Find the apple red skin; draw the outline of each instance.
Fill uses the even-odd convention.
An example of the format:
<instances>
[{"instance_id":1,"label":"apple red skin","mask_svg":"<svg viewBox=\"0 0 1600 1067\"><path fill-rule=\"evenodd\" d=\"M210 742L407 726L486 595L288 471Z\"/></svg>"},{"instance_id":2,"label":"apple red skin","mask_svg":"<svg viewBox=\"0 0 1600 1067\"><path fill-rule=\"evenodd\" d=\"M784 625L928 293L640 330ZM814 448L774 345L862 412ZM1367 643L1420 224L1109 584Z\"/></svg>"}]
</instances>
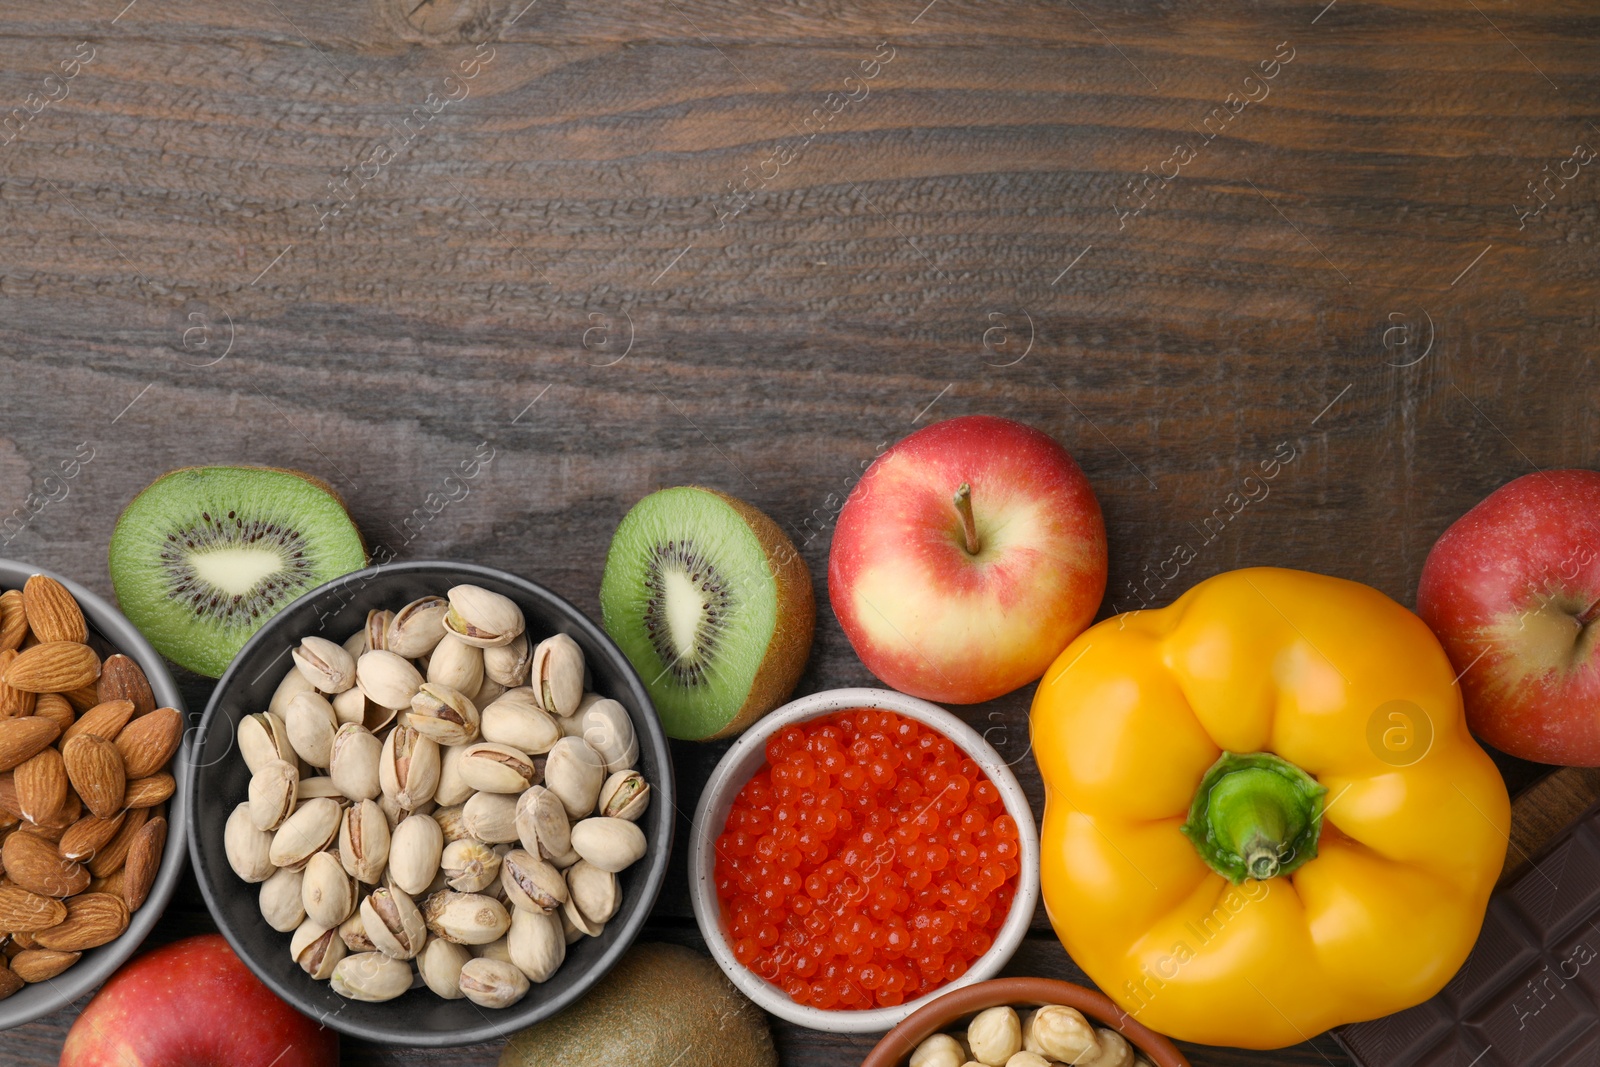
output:
<instances>
[{"instance_id":1,"label":"apple red skin","mask_svg":"<svg viewBox=\"0 0 1600 1067\"><path fill-rule=\"evenodd\" d=\"M1600 659L1595 655L1600 626L1579 620L1600 598L1600 471L1557 470L1526 475L1502 486L1447 529L1433 547L1425 563L1418 590L1418 613L1438 636L1460 676L1468 725L1478 737L1504 752L1533 761L1576 766L1600 766Z\"/></svg>"},{"instance_id":2,"label":"apple red skin","mask_svg":"<svg viewBox=\"0 0 1600 1067\"><path fill-rule=\"evenodd\" d=\"M60 1067L335 1067L339 1056L338 1034L297 1013L250 972L218 933L187 938L137 957L115 973L77 1019L67 1037L59 1062Z\"/></svg>"},{"instance_id":3,"label":"apple red skin","mask_svg":"<svg viewBox=\"0 0 1600 1067\"><path fill-rule=\"evenodd\" d=\"M1092 621L1104 594L1107 575L1106 535L1101 510L1089 481L1067 451L1049 435L1011 419L971 415L941 422L908 435L876 460L852 492L840 513L829 556L829 592L833 609L858 656L872 673L896 690L931 700L960 704L987 701L1038 679L1066 645ZM951 497L962 483L968 483L981 541L978 557L967 555L962 523Z\"/></svg>"}]
</instances>

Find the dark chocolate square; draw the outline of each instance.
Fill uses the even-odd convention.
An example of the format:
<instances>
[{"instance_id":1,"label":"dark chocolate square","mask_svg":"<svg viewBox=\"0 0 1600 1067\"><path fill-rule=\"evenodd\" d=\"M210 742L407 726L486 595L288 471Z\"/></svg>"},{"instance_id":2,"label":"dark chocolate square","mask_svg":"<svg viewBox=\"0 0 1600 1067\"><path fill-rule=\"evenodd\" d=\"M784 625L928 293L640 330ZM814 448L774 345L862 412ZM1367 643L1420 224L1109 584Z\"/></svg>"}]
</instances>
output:
<instances>
[{"instance_id":1,"label":"dark chocolate square","mask_svg":"<svg viewBox=\"0 0 1600 1067\"><path fill-rule=\"evenodd\" d=\"M1537 862L1514 882L1507 895L1535 932L1543 932L1543 944L1550 945L1573 930L1576 925L1600 906L1600 846L1586 833L1580 830Z\"/></svg>"},{"instance_id":2,"label":"dark chocolate square","mask_svg":"<svg viewBox=\"0 0 1600 1067\"><path fill-rule=\"evenodd\" d=\"M1522 971L1537 957L1536 940L1522 924L1505 900L1492 900L1476 945L1463 966L1445 988L1444 994L1462 1015L1476 1008L1503 983Z\"/></svg>"},{"instance_id":3,"label":"dark chocolate square","mask_svg":"<svg viewBox=\"0 0 1600 1067\"><path fill-rule=\"evenodd\" d=\"M1561 975L1550 961L1541 960L1486 1002L1469 1017L1466 1024L1474 1035L1492 1047L1495 1056L1520 1067L1549 1062L1550 1057L1569 1043L1582 1031L1596 1023L1596 1010L1579 987Z\"/></svg>"},{"instance_id":4,"label":"dark chocolate square","mask_svg":"<svg viewBox=\"0 0 1600 1067\"><path fill-rule=\"evenodd\" d=\"M1354 1024L1343 1029L1339 1035L1354 1054L1364 1062L1402 1067L1409 1067L1447 1032L1453 1020L1446 1014L1439 1001L1435 999L1399 1013L1365 1023Z\"/></svg>"}]
</instances>

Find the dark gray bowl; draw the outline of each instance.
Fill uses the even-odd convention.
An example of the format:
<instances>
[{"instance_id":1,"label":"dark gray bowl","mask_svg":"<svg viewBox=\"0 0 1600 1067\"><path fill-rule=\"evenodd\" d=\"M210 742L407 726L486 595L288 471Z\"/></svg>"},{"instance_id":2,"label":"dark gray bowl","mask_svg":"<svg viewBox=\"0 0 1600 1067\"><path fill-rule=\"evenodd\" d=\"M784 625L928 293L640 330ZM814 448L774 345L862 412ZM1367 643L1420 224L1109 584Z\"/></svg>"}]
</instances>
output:
<instances>
[{"instance_id":1,"label":"dark gray bowl","mask_svg":"<svg viewBox=\"0 0 1600 1067\"><path fill-rule=\"evenodd\" d=\"M176 780L176 790L167 807L168 834L161 865L146 901L132 917L128 929L114 941L85 953L80 961L56 978L27 986L0 1002L0 1030L17 1026L66 1007L104 982L137 948L152 929L171 896L182 871L189 816L190 741L186 738L170 769ZM30 575L45 574L62 582L75 598L86 616L90 633L89 642L103 655L119 651L135 660L146 674L158 705L185 711L181 696L161 657L125 617L93 592L62 576L22 562L0 559L0 589L20 589Z\"/></svg>"},{"instance_id":2,"label":"dark gray bowl","mask_svg":"<svg viewBox=\"0 0 1600 1067\"><path fill-rule=\"evenodd\" d=\"M196 737L188 798L194 814L190 848L198 882L211 913L234 950L271 989L301 1012L343 1033L378 1042L410 1046L443 1047L493 1040L552 1015L580 997L615 964L640 932L664 882L672 844L674 803L672 763L667 742L646 691L631 666L603 631L564 599L538 585L499 570L460 562L410 562L371 568L342 577L303 596L272 619L245 645L215 689ZM497 1012L463 1000L447 1001L420 986L390 1002L374 1004L343 999L326 982L312 980L290 959L289 936L272 930L260 916L257 886L241 882L226 861L223 827L233 808L247 797L249 771L233 746L236 725L243 715L264 709L290 664L289 650L308 634L341 641L361 627L370 608L396 609L423 595L440 595L460 583L472 583L510 597L522 607L532 639L564 631L582 647L593 678L592 690L619 700L630 712L640 743L639 769L653 789L650 807L640 822L650 846L645 858L620 874L623 906L598 938L584 938L570 947L565 962L549 981L534 986L520 1003Z\"/></svg>"}]
</instances>

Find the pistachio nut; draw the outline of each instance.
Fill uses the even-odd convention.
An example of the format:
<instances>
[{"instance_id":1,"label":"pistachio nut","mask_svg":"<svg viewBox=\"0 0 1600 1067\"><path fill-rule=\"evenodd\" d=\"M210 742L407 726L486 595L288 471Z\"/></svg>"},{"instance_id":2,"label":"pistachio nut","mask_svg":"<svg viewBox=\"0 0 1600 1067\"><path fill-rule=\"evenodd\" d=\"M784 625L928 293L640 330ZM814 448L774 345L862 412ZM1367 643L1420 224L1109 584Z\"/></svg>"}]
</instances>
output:
<instances>
[{"instance_id":1,"label":"pistachio nut","mask_svg":"<svg viewBox=\"0 0 1600 1067\"><path fill-rule=\"evenodd\" d=\"M364 725L347 723L339 727L330 751L329 775L342 795L353 801L375 799L381 791L380 770L383 745Z\"/></svg>"},{"instance_id":2,"label":"pistachio nut","mask_svg":"<svg viewBox=\"0 0 1600 1067\"><path fill-rule=\"evenodd\" d=\"M298 801L321 797L345 799L331 778L327 776L313 776L311 777L301 777L297 786L296 797Z\"/></svg>"},{"instance_id":3,"label":"pistachio nut","mask_svg":"<svg viewBox=\"0 0 1600 1067\"><path fill-rule=\"evenodd\" d=\"M607 817L593 817L581 821L572 826L571 839L573 848L581 858L603 871L618 873L642 857L646 853L647 842L644 834L637 824L624 819Z\"/></svg>"},{"instance_id":4,"label":"pistachio nut","mask_svg":"<svg viewBox=\"0 0 1600 1067\"><path fill-rule=\"evenodd\" d=\"M468 833L479 840L491 844L511 843L518 840L516 817L517 797L511 794L478 792L472 795L463 806L462 817Z\"/></svg>"},{"instance_id":5,"label":"pistachio nut","mask_svg":"<svg viewBox=\"0 0 1600 1067\"><path fill-rule=\"evenodd\" d=\"M282 760L273 760L266 763L252 775L248 790L251 819L256 828L265 831L276 830L295 808L299 777L295 764Z\"/></svg>"},{"instance_id":6,"label":"pistachio nut","mask_svg":"<svg viewBox=\"0 0 1600 1067\"><path fill-rule=\"evenodd\" d=\"M247 883L258 883L267 880L274 872L277 866L271 859L271 849L274 839L274 834L255 827L251 814L251 805L246 802L236 806L226 822L224 835L225 851L230 865L236 874Z\"/></svg>"},{"instance_id":7,"label":"pistachio nut","mask_svg":"<svg viewBox=\"0 0 1600 1067\"><path fill-rule=\"evenodd\" d=\"M344 869L339 859L332 852L322 851L311 856L304 869L302 881L302 902L307 916L324 926L337 927L352 913L356 904L356 883Z\"/></svg>"},{"instance_id":8,"label":"pistachio nut","mask_svg":"<svg viewBox=\"0 0 1600 1067\"><path fill-rule=\"evenodd\" d=\"M355 659L341 645L321 637L307 635L291 653L295 666L316 689L326 694L343 693L355 684Z\"/></svg>"},{"instance_id":9,"label":"pistachio nut","mask_svg":"<svg viewBox=\"0 0 1600 1067\"><path fill-rule=\"evenodd\" d=\"M444 843L441 828L429 814L414 814L403 820L393 831L389 855L389 875L394 885L406 893L419 894L426 890L440 869L440 862Z\"/></svg>"},{"instance_id":10,"label":"pistachio nut","mask_svg":"<svg viewBox=\"0 0 1600 1067\"><path fill-rule=\"evenodd\" d=\"M500 872L501 857L491 846L471 838L464 838L446 843L439 861L449 888L464 892L480 892L493 883Z\"/></svg>"},{"instance_id":11,"label":"pistachio nut","mask_svg":"<svg viewBox=\"0 0 1600 1067\"><path fill-rule=\"evenodd\" d=\"M584 917L597 924L604 924L614 917L621 904L621 889L616 875L598 868L586 861L581 860L565 871L569 897Z\"/></svg>"},{"instance_id":12,"label":"pistachio nut","mask_svg":"<svg viewBox=\"0 0 1600 1067\"><path fill-rule=\"evenodd\" d=\"M277 870L260 885L259 902L261 914L271 928L281 933L291 933L304 921L306 916L302 901L302 872L287 870Z\"/></svg>"},{"instance_id":13,"label":"pistachio nut","mask_svg":"<svg viewBox=\"0 0 1600 1067\"><path fill-rule=\"evenodd\" d=\"M472 837L463 817L463 806L458 804L436 808L431 814L440 827L446 844L459 840Z\"/></svg>"},{"instance_id":14,"label":"pistachio nut","mask_svg":"<svg viewBox=\"0 0 1600 1067\"><path fill-rule=\"evenodd\" d=\"M362 690L357 686L333 697L329 705L334 711L336 723L340 725L347 723L367 725L374 705Z\"/></svg>"},{"instance_id":15,"label":"pistachio nut","mask_svg":"<svg viewBox=\"0 0 1600 1067\"><path fill-rule=\"evenodd\" d=\"M463 694L441 683L423 682L412 698L405 722L440 745L453 746L467 744L477 739L479 733L480 715L474 703Z\"/></svg>"},{"instance_id":16,"label":"pistachio nut","mask_svg":"<svg viewBox=\"0 0 1600 1067\"><path fill-rule=\"evenodd\" d=\"M484 652L484 667L488 679L506 688L525 686L529 683L532 647L525 633L518 635L507 644L486 648Z\"/></svg>"},{"instance_id":17,"label":"pistachio nut","mask_svg":"<svg viewBox=\"0 0 1600 1067\"><path fill-rule=\"evenodd\" d=\"M428 655L444 635L444 618L449 606L444 598L436 596L425 596L408 604L395 614L389 624L384 648L409 659L415 659Z\"/></svg>"},{"instance_id":18,"label":"pistachio nut","mask_svg":"<svg viewBox=\"0 0 1600 1067\"><path fill-rule=\"evenodd\" d=\"M429 896L424 905L423 912L428 929L435 935L460 944L486 944L506 934L510 924L510 918L505 908L498 900L484 894L464 894L449 889Z\"/></svg>"},{"instance_id":19,"label":"pistachio nut","mask_svg":"<svg viewBox=\"0 0 1600 1067\"><path fill-rule=\"evenodd\" d=\"M551 714L565 716L575 713L584 694L584 658L580 647L569 635L558 633L540 642L535 648L530 666L531 684L541 709Z\"/></svg>"},{"instance_id":20,"label":"pistachio nut","mask_svg":"<svg viewBox=\"0 0 1600 1067\"><path fill-rule=\"evenodd\" d=\"M500 881L508 901L518 909L551 913L567 900L568 888L561 872L552 865L524 849L515 849L506 854L500 864Z\"/></svg>"},{"instance_id":21,"label":"pistachio nut","mask_svg":"<svg viewBox=\"0 0 1600 1067\"><path fill-rule=\"evenodd\" d=\"M267 763L274 760L293 761L296 755L288 737L283 719L276 713L269 711L245 716L240 721L236 736L241 754L252 773Z\"/></svg>"},{"instance_id":22,"label":"pistachio nut","mask_svg":"<svg viewBox=\"0 0 1600 1067\"><path fill-rule=\"evenodd\" d=\"M388 822L379 805L371 800L363 800L352 804L343 814L339 834L339 855L347 873L362 883L374 885L380 881L389 861L391 835Z\"/></svg>"},{"instance_id":23,"label":"pistachio nut","mask_svg":"<svg viewBox=\"0 0 1600 1067\"><path fill-rule=\"evenodd\" d=\"M565 944L569 946L576 943L586 935L572 923L567 911L568 906L564 905L562 909L557 913L559 918Z\"/></svg>"},{"instance_id":24,"label":"pistachio nut","mask_svg":"<svg viewBox=\"0 0 1600 1067\"><path fill-rule=\"evenodd\" d=\"M350 952L376 951L376 947L371 938L367 933L360 907L341 924L337 931L339 936Z\"/></svg>"},{"instance_id":25,"label":"pistachio nut","mask_svg":"<svg viewBox=\"0 0 1600 1067\"><path fill-rule=\"evenodd\" d=\"M427 987L443 999L460 999L463 995L460 986L460 973L465 964L473 958L471 952L464 946L431 936L417 958L417 969Z\"/></svg>"},{"instance_id":26,"label":"pistachio nut","mask_svg":"<svg viewBox=\"0 0 1600 1067\"><path fill-rule=\"evenodd\" d=\"M476 958L468 961L462 968L458 978L459 987L465 997L481 1007L498 1009L509 1007L522 999L531 987L525 974L513 964L486 958Z\"/></svg>"},{"instance_id":27,"label":"pistachio nut","mask_svg":"<svg viewBox=\"0 0 1600 1067\"><path fill-rule=\"evenodd\" d=\"M603 784L598 798L597 813L602 816L624 819L637 822L647 808L651 791L648 783L639 772L630 769L614 772Z\"/></svg>"},{"instance_id":28,"label":"pistachio nut","mask_svg":"<svg viewBox=\"0 0 1600 1067\"><path fill-rule=\"evenodd\" d=\"M380 887L372 892L361 904L359 913L366 936L377 950L397 959L411 959L421 951L427 938L426 926L421 912L410 896L393 887Z\"/></svg>"},{"instance_id":29,"label":"pistachio nut","mask_svg":"<svg viewBox=\"0 0 1600 1067\"><path fill-rule=\"evenodd\" d=\"M527 754L546 754L562 735L560 727L555 719L538 706L531 688L521 687L509 691L482 709L480 731L484 740L509 745Z\"/></svg>"},{"instance_id":30,"label":"pistachio nut","mask_svg":"<svg viewBox=\"0 0 1600 1067\"><path fill-rule=\"evenodd\" d=\"M396 726L383 742L379 769L381 790L403 808L413 810L433 798L439 777L439 751L438 744L405 722Z\"/></svg>"},{"instance_id":31,"label":"pistachio nut","mask_svg":"<svg viewBox=\"0 0 1600 1067\"><path fill-rule=\"evenodd\" d=\"M329 764L332 742L337 731L339 721L333 705L322 695L314 691L299 693L289 704L284 715L284 727L293 750L302 760L316 768L325 769Z\"/></svg>"},{"instance_id":32,"label":"pistachio nut","mask_svg":"<svg viewBox=\"0 0 1600 1067\"><path fill-rule=\"evenodd\" d=\"M544 860L553 861L571 852L570 835L570 822L564 805L552 791L543 786L533 786L523 792L517 800L516 815L516 826L518 838L524 849Z\"/></svg>"},{"instance_id":33,"label":"pistachio nut","mask_svg":"<svg viewBox=\"0 0 1600 1067\"><path fill-rule=\"evenodd\" d=\"M394 612L387 609L372 609L368 613L365 629L365 651L387 651L387 639L388 629L394 617ZM358 663L358 683L359 681L359 661Z\"/></svg>"},{"instance_id":34,"label":"pistachio nut","mask_svg":"<svg viewBox=\"0 0 1600 1067\"><path fill-rule=\"evenodd\" d=\"M464 693L476 693L484 681L483 649L467 643L451 633L447 633L434 649L429 659L426 675L428 681L444 684Z\"/></svg>"},{"instance_id":35,"label":"pistachio nut","mask_svg":"<svg viewBox=\"0 0 1600 1067\"><path fill-rule=\"evenodd\" d=\"M562 905L562 909L565 922L570 924L583 936L598 937L604 928L604 923L596 922L583 915L573 898L569 895L568 900Z\"/></svg>"},{"instance_id":36,"label":"pistachio nut","mask_svg":"<svg viewBox=\"0 0 1600 1067\"><path fill-rule=\"evenodd\" d=\"M344 957L332 971L331 984L333 991L346 998L369 1002L391 1001L411 988L413 974L410 964L378 952L365 952Z\"/></svg>"},{"instance_id":37,"label":"pistachio nut","mask_svg":"<svg viewBox=\"0 0 1600 1067\"><path fill-rule=\"evenodd\" d=\"M570 818L580 819L591 814L595 809L601 787L606 776L603 760L590 744L581 737L568 736L558 740L548 754L544 770L544 785L557 795L565 807Z\"/></svg>"},{"instance_id":38,"label":"pistachio nut","mask_svg":"<svg viewBox=\"0 0 1600 1067\"><path fill-rule=\"evenodd\" d=\"M335 928L330 928L308 918L295 930L290 943L291 958L313 979L326 980L332 975L337 965L346 956L346 946Z\"/></svg>"},{"instance_id":39,"label":"pistachio nut","mask_svg":"<svg viewBox=\"0 0 1600 1067\"><path fill-rule=\"evenodd\" d=\"M401 805L390 794L381 794L376 801L388 822L391 832L406 818L419 812Z\"/></svg>"},{"instance_id":40,"label":"pistachio nut","mask_svg":"<svg viewBox=\"0 0 1600 1067\"><path fill-rule=\"evenodd\" d=\"M469 746L461 758L460 771L463 780L476 790L495 793L518 794L540 781L543 760L531 757L508 745L489 742L480 742Z\"/></svg>"},{"instance_id":41,"label":"pistachio nut","mask_svg":"<svg viewBox=\"0 0 1600 1067\"><path fill-rule=\"evenodd\" d=\"M471 695L471 699L476 707L482 708L497 699L507 691L507 687L491 679L486 677L476 692Z\"/></svg>"},{"instance_id":42,"label":"pistachio nut","mask_svg":"<svg viewBox=\"0 0 1600 1067\"><path fill-rule=\"evenodd\" d=\"M462 804L476 791L462 779L460 771L461 759L467 749L467 745L441 746L440 763L440 775L434 798L436 802L444 806L453 806Z\"/></svg>"},{"instance_id":43,"label":"pistachio nut","mask_svg":"<svg viewBox=\"0 0 1600 1067\"><path fill-rule=\"evenodd\" d=\"M596 751L604 762L606 773L611 773L632 768L638 760L639 747L632 721L623 705L612 699L603 699L593 703L581 714L582 736Z\"/></svg>"},{"instance_id":44,"label":"pistachio nut","mask_svg":"<svg viewBox=\"0 0 1600 1067\"><path fill-rule=\"evenodd\" d=\"M367 633L364 628L350 635L340 646L354 659L358 660L368 649Z\"/></svg>"},{"instance_id":45,"label":"pistachio nut","mask_svg":"<svg viewBox=\"0 0 1600 1067\"><path fill-rule=\"evenodd\" d=\"M291 666L281 680L269 702L268 711L282 718L290 701L301 692L312 691L314 687L311 681L295 667Z\"/></svg>"},{"instance_id":46,"label":"pistachio nut","mask_svg":"<svg viewBox=\"0 0 1600 1067\"><path fill-rule=\"evenodd\" d=\"M444 622L447 631L466 643L482 648L505 646L525 630L523 611L510 598L475 585L463 584L451 588L448 593L449 605Z\"/></svg>"},{"instance_id":47,"label":"pistachio nut","mask_svg":"<svg viewBox=\"0 0 1600 1067\"><path fill-rule=\"evenodd\" d=\"M333 843L339 831L341 812L338 802L330 798L314 798L299 805L272 836L269 854L272 864L277 867L304 868L313 855L319 853Z\"/></svg>"},{"instance_id":48,"label":"pistachio nut","mask_svg":"<svg viewBox=\"0 0 1600 1067\"><path fill-rule=\"evenodd\" d=\"M357 683L368 699L386 708L401 709L407 707L423 680L419 670L407 659L391 651L376 650L365 653L356 663Z\"/></svg>"},{"instance_id":49,"label":"pistachio nut","mask_svg":"<svg viewBox=\"0 0 1600 1067\"><path fill-rule=\"evenodd\" d=\"M565 960L567 944L559 911L536 912L519 909L513 913L507 939L511 962L532 983L542 983L548 980Z\"/></svg>"},{"instance_id":50,"label":"pistachio nut","mask_svg":"<svg viewBox=\"0 0 1600 1067\"><path fill-rule=\"evenodd\" d=\"M1099 1055L1099 1043L1093 1027L1077 1009L1062 1005L1046 1005L1024 1015L1020 1022L1023 1049L1051 1060L1073 1063L1092 1054Z\"/></svg>"},{"instance_id":51,"label":"pistachio nut","mask_svg":"<svg viewBox=\"0 0 1600 1067\"><path fill-rule=\"evenodd\" d=\"M488 943L469 947L471 957L496 959L511 963L511 956L507 937L502 937Z\"/></svg>"},{"instance_id":52,"label":"pistachio nut","mask_svg":"<svg viewBox=\"0 0 1600 1067\"><path fill-rule=\"evenodd\" d=\"M1003 1064L1022 1050L1021 1026L1017 1011L1008 1005L999 1005L982 1010L970 1022L967 1029L967 1041L973 1058L982 1062Z\"/></svg>"}]
</instances>

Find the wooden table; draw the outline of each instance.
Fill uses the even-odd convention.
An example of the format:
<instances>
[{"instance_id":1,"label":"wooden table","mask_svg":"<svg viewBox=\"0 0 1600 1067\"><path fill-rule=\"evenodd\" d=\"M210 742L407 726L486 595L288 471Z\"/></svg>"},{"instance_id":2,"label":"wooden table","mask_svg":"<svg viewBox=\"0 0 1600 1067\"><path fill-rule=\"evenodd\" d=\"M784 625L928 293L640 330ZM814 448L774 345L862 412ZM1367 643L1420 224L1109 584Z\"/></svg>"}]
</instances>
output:
<instances>
[{"instance_id":1,"label":"wooden table","mask_svg":"<svg viewBox=\"0 0 1600 1067\"><path fill-rule=\"evenodd\" d=\"M66 0L7 10L1 31L0 185L0 552L58 569L108 593L105 546L118 510L144 482L175 466L232 461L302 467L335 484L372 540L403 558L456 557L505 567L549 584L593 614L608 536L630 503L658 485L700 482L749 498L793 531L822 596L831 521L866 460L912 429L961 412L1007 413L1055 433L1094 479L1110 527L1111 585L1103 611L1168 601L1197 579L1246 563L1304 567L1362 580L1409 604L1427 548L1449 522L1497 485L1532 469L1593 464L1600 423L1595 397L1597 182L1588 146L1600 145L1600 23L1584 4L1226 0L1193 6L1100 0L874 0L754 4L725 0L372 0L368 3ZM802 692L872 681L825 610ZM871 1041L776 1027L785 1065L853 1064ZM1025 753L1028 691L962 712L1006 753ZM1191 1048L1196 1065L1346 1063L1327 1037L1277 1054ZM70 1012L5 1035L5 1064L53 1064ZM1040 919L1008 973L1080 977ZM428 494L484 442L495 459L467 498L430 512ZM493 1064L494 1046L428 1056L346 1043L351 1062ZM680 856L654 934L694 942ZM169 907L158 940L210 927L191 881ZM679 745L676 759L686 806L724 746ZM1295 456L1263 491L1243 479L1278 448ZM1174 579L1163 565L1182 544L1195 555ZM68 481L59 466L87 448L93 457ZM1017 765L1037 805L1040 780L1026 757ZM209 686L187 680L190 708L202 708ZM1533 772L1506 761L1515 786Z\"/></svg>"}]
</instances>

